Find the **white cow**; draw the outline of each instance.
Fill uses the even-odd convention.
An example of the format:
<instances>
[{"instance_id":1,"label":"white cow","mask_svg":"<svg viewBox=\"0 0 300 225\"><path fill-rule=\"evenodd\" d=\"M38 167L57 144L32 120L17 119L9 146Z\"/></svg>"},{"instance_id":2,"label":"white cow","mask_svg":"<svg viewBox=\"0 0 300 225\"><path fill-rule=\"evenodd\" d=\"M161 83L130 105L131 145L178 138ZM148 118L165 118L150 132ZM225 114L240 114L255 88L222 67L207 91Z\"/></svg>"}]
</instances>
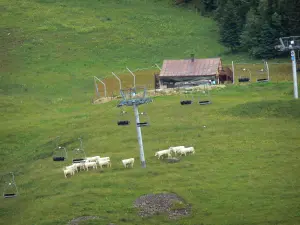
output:
<instances>
[{"instance_id":1,"label":"white cow","mask_svg":"<svg viewBox=\"0 0 300 225\"><path fill-rule=\"evenodd\" d=\"M111 167L111 163L110 160L100 160L98 161L97 161L100 167L102 168L102 166L104 166Z\"/></svg>"},{"instance_id":2,"label":"white cow","mask_svg":"<svg viewBox=\"0 0 300 225\"><path fill-rule=\"evenodd\" d=\"M155 154L156 157L157 155L159 160L161 156L166 155L170 158L171 156L171 149L167 149L165 150L157 151Z\"/></svg>"},{"instance_id":3,"label":"white cow","mask_svg":"<svg viewBox=\"0 0 300 225\"><path fill-rule=\"evenodd\" d=\"M194 147L186 147L188 148L181 149L177 152L181 155L185 155L185 157L187 153L191 153L194 154L195 152Z\"/></svg>"},{"instance_id":4,"label":"white cow","mask_svg":"<svg viewBox=\"0 0 300 225\"><path fill-rule=\"evenodd\" d=\"M122 164L123 164L126 169L128 164L129 165L133 168L134 160L134 159L135 158L128 158L130 159L126 159L122 160Z\"/></svg>"},{"instance_id":5,"label":"white cow","mask_svg":"<svg viewBox=\"0 0 300 225\"><path fill-rule=\"evenodd\" d=\"M73 164L69 166L64 167L66 168L64 169L69 169L74 170L75 173L75 171L78 172L78 168L76 164Z\"/></svg>"},{"instance_id":6,"label":"white cow","mask_svg":"<svg viewBox=\"0 0 300 225\"><path fill-rule=\"evenodd\" d=\"M92 157L88 157L85 159L87 163L88 162L95 162L101 157L99 156L96 156Z\"/></svg>"},{"instance_id":7,"label":"white cow","mask_svg":"<svg viewBox=\"0 0 300 225\"><path fill-rule=\"evenodd\" d=\"M110 157L100 157L96 160L99 161L111 160L110 159Z\"/></svg>"},{"instance_id":8,"label":"white cow","mask_svg":"<svg viewBox=\"0 0 300 225\"><path fill-rule=\"evenodd\" d=\"M185 146L177 146L175 147L171 147L169 148L171 151L172 152L176 155L179 150L180 152L180 150L185 148Z\"/></svg>"},{"instance_id":9,"label":"white cow","mask_svg":"<svg viewBox=\"0 0 300 225\"><path fill-rule=\"evenodd\" d=\"M78 171L79 170L85 170L85 161L81 161L78 163L73 164L76 165Z\"/></svg>"},{"instance_id":10,"label":"white cow","mask_svg":"<svg viewBox=\"0 0 300 225\"><path fill-rule=\"evenodd\" d=\"M94 169L97 169L97 163L95 162L86 162L84 163L85 167L85 168L88 172L88 168L91 167Z\"/></svg>"},{"instance_id":11,"label":"white cow","mask_svg":"<svg viewBox=\"0 0 300 225\"><path fill-rule=\"evenodd\" d=\"M71 176L75 174L74 169L68 168L70 169L63 169L64 174L65 178L67 178L67 174L70 174Z\"/></svg>"},{"instance_id":12,"label":"white cow","mask_svg":"<svg viewBox=\"0 0 300 225\"><path fill-rule=\"evenodd\" d=\"M102 165L108 165L107 163L106 164L101 162L110 162L109 163L109 166L111 166L111 164L110 157L104 157L102 158L98 158L96 162L97 162L100 167L102 168L101 164Z\"/></svg>"}]
</instances>

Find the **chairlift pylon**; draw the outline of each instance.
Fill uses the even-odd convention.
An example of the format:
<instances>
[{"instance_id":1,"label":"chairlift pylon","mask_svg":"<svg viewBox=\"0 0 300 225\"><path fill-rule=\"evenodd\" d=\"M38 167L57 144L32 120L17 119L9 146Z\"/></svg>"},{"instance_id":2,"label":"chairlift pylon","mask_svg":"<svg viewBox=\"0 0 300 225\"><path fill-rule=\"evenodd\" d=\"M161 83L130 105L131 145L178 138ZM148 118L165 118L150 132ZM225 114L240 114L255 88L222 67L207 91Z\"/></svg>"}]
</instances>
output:
<instances>
[{"instance_id":1,"label":"chairlift pylon","mask_svg":"<svg viewBox=\"0 0 300 225\"><path fill-rule=\"evenodd\" d=\"M296 68L297 72L300 72L300 50L297 51L298 55L296 59Z\"/></svg>"},{"instance_id":2,"label":"chairlift pylon","mask_svg":"<svg viewBox=\"0 0 300 225\"><path fill-rule=\"evenodd\" d=\"M11 177L10 179L6 179L4 186L3 194L3 198L13 198L18 196L19 194L18 190L14 177L14 173L12 172L10 172Z\"/></svg>"}]
</instances>

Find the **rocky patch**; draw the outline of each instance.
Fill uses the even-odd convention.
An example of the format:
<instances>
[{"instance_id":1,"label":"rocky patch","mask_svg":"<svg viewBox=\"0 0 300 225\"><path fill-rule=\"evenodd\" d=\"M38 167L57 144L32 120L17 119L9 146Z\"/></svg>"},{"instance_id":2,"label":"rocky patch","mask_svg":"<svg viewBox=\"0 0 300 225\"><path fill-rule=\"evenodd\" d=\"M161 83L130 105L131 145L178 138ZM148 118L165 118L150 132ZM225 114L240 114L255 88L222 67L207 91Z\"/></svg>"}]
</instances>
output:
<instances>
[{"instance_id":1,"label":"rocky patch","mask_svg":"<svg viewBox=\"0 0 300 225\"><path fill-rule=\"evenodd\" d=\"M177 195L173 193L162 193L158 194L148 194L140 197L134 202L134 206L140 209L139 214L142 217L147 217L164 213L168 214L170 219L177 219L184 216L188 216L189 215L191 211L191 207L190 205L185 203L184 200Z\"/></svg>"}]
</instances>

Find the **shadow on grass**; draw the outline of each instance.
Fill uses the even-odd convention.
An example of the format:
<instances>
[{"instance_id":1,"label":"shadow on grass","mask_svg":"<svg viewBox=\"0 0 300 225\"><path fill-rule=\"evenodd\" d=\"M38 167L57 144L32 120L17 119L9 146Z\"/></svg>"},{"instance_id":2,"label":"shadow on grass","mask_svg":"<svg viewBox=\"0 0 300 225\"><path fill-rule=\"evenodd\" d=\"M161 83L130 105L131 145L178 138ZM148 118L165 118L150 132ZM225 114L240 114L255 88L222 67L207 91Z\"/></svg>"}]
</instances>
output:
<instances>
[{"instance_id":1,"label":"shadow on grass","mask_svg":"<svg viewBox=\"0 0 300 225\"><path fill-rule=\"evenodd\" d=\"M282 117L295 118L299 119L300 117L300 101L298 100L274 100L272 101L268 101L250 102L243 104L238 105L227 110L226 113L234 116L241 117Z\"/></svg>"}]
</instances>

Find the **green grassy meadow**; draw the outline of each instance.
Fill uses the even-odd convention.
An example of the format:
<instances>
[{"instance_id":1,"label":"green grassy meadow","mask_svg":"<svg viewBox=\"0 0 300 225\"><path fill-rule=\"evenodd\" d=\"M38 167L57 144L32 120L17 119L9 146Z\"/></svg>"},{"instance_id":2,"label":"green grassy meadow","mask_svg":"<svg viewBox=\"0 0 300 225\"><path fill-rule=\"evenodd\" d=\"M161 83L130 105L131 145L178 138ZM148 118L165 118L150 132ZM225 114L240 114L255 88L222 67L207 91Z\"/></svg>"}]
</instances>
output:
<instances>
[{"instance_id":1,"label":"green grassy meadow","mask_svg":"<svg viewBox=\"0 0 300 225\"><path fill-rule=\"evenodd\" d=\"M154 102L139 109L149 113L151 126L142 129L147 168L143 170L139 164L139 154L135 126L117 127L116 122L119 111L115 106L117 102L93 105L88 103L74 104L62 101L53 102L35 111L33 105L20 104L20 99L14 98L6 106L7 113L2 122L1 131L2 138L1 155L4 159L1 163L2 170L15 172L20 194L18 198L0 200L1 224L66 224L71 218L87 215L100 215L101 219L81 224L107 224L111 222L118 224L275 224L287 225L299 223L299 190L300 182L298 174L299 168L299 113L300 106L299 101L292 100L292 83L271 83L234 86L212 91L213 105L201 106L196 104L184 107L179 104L179 96L155 97ZM144 193L176 192L192 205L192 216L176 221L170 221L163 215L147 219L141 219L136 215L137 211L132 207L133 201ZM96 155L111 156L113 167L95 171L85 171L65 180L61 167L70 164L72 149L80 145L76 138L83 136L85 150L88 156ZM183 157L180 163L168 164L154 157L155 151L167 148L172 145L195 146L196 155ZM61 143L76 140L66 147L69 151L69 162L53 162L51 157L55 144L50 142L57 136L61 136ZM135 157L136 161L133 169L122 169L121 158ZM128 109L131 117L133 121L133 112Z\"/></svg>"},{"instance_id":2,"label":"green grassy meadow","mask_svg":"<svg viewBox=\"0 0 300 225\"><path fill-rule=\"evenodd\" d=\"M79 223L85 225L114 223L118 225L140 224L229 225L295 225L300 224L299 134L300 116L300 102L292 99L291 64L270 65L271 82L263 84L228 85L225 89L218 89L211 92L213 104L205 106L195 104L184 107L179 104L180 96L162 96L154 98L154 102L139 108L149 114L151 126L142 129L147 168L142 170L139 161L139 153L135 126L118 127L116 123L120 110L116 108L117 100L102 104L90 104L95 94L93 76L106 79L109 93L115 92L119 84L110 76L112 71L123 77L125 87L132 85L133 76L123 71L127 66L131 69L149 67L166 59L186 58L193 52L197 58L221 56L225 64L247 62L254 64L236 65L236 72L245 67L251 69L254 79L262 65L241 54L228 56L226 49L218 43L217 26L213 21L181 8L174 7L166 1L144 1L60 0L12 1L4 0L0 3L1 18L0 23L0 74L0 155L2 159L0 165L0 175L13 170L20 194L16 199L0 199L0 224L27 225L64 225L74 218L82 216L99 216L99 219ZM172 222L164 215L143 219L137 216L137 211L133 206L134 200L145 193L175 192L192 205L192 214L188 217ZM99 155L111 157L113 167L81 172L68 179L64 178L62 168L71 163L73 149L79 146L78 137L82 137L87 156ZM176 145L195 146L196 155L183 157L178 164L168 164L154 157L155 152ZM55 145L53 140L60 135L60 145L67 144L69 160L65 162L52 162L52 156ZM155 68L137 71L137 84L152 87ZM135 157L134 169L123 169L121 159ZM130 120L134 120L132 109L128 108ZM0 187L2 191L4 180L2 176Z\"/></svg>"},{"instance_id":3,"label":"green grassy meadow","mask_svg":"<svg viewBox=\"0 0 300 225\"><path fill-rule=\"evenodd\" d=\"M2 66L1 87L5 92L12 91L17 92L23 84L27 85L29 90L32 94L57 95L74 95L86 97L87 92L92 84L92 76L104 77L111 74L112 70L117 71L123 69L127 66L131 68L143 67L159 63L166 58L175 58L189 57L192 52L197 52L197 57L213 57L221 55L226 49L217 42L218 38L216 30L216 24L208 18L203 18L184 9L176 8L164 1L151 2L142 0L128 1L105 1L101 0L73 1L66 0L62 1L42 0L32 1L12 1L4 0L0 4L2 18L0 22L1 32L1 62ZM239 55L234 57L244 59Z\"/></svg>"}]
</instances>

